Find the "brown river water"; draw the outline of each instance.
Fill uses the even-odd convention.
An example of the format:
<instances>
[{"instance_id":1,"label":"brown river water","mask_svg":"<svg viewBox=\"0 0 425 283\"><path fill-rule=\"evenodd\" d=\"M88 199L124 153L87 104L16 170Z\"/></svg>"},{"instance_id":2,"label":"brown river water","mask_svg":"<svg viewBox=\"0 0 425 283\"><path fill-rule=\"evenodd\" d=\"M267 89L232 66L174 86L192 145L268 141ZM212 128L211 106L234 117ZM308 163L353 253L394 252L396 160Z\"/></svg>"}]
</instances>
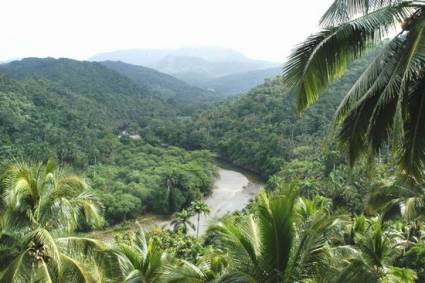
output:
<instances>
[{"instance_id":1,"label":"brown river water","mask_svg":"<svg viewBox=\"0 0 425 283\"><path fill-rule=\"evenodd\" d=\"M212 224L227 213L231 213L243 209L255 196L264 186L262 182L248 174L239 172L234 169L220 164L212 192L205 200L210 209L210 214L200 216L200 235L206 232L209 225ZM89 234L93 237L98 238L111 243L116 232L121 232L125 231L136 230L138 226L134 220L100 231L95 231ZM140 217L137 221L145 231L147 231L156 227L171 228L169 225L172 219L164 219L158 216L152 215ZM190 221L196 225L197 223L197 216L193 216ZM189 230L189 234L195 235L196 231Z\"/></svg>"}]
</instances>

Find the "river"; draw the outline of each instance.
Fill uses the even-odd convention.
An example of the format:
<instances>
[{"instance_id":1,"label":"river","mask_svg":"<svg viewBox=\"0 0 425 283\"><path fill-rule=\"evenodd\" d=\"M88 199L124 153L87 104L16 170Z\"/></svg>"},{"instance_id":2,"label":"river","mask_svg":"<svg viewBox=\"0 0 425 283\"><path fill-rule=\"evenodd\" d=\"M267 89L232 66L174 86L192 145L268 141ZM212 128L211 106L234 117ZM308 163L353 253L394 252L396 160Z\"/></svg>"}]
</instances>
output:
<instances>
[{"instance_id":1,"label":"river","mask_svg":"<svg viewBox=\"0 0 425 283\"><path fill-rule=\"evenodd\" d=\"M226 214L241 210L248 204L250 200L254 198L257 192L263 187L263 183L248 175L243 174L240 172L219 167L218 175L215 181L212 193L206 200L206 202L210 208L210 212L207 216L202 215L200 218L200 234L204 234L209 225ZM191 222L196 225L197 221L197 216L191 217ZM191 234L195 234L194 230Z\"/></svg>"},{"instance_id":2,"label":"river","mask_svg":"<svg viewBox=\"0 0 425 283\"><path fill-rule=\"evenodd\" d=\"M213 186L212 194L205 199L210 209L210 214L200 217L200 236L206 231L209 225L227 213L231 213L243 209L256 194L265 185L259 179L228 166L220 162L217 176ZM108 242L112 242L117 231L128 231L138 229L134 219L128 222L113 226L105 230L91 232L89 236ZM146 215L137 219L137 222L147 231L156 227L170 228L171 219L164 219L155 215ZM197 225L197 217L193 216L190 221ZM196 231L190 230L189 233L195 235Z\"/></svg>"}]
</instances>

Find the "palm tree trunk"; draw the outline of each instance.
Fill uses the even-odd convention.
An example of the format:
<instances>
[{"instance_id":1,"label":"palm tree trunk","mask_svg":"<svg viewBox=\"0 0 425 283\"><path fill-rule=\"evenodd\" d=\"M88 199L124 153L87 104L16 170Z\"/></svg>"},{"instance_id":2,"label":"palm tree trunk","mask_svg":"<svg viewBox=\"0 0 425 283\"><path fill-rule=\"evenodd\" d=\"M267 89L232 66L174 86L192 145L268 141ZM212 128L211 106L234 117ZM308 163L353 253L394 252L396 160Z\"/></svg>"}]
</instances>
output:
<instances>
[{"instance_id":1,"label":"palm tree trunk","mask_svg":"<svg viewBox=\"0 0 425 283\"><path fill-rule=\"evenodd\" d=\"M198 213L197 220L197 239L199 236L199 229L200 217L200 213Z\"/></svg>"}]
</instances>

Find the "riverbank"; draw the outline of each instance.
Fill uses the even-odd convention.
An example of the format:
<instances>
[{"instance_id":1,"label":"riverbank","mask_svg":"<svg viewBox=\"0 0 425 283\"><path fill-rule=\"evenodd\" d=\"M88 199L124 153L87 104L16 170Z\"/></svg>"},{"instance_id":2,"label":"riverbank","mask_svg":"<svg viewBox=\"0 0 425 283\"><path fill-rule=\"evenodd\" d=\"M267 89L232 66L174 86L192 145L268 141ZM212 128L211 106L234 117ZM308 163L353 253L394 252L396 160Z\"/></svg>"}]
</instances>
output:
<instances>
[{"instance_id":1,"label":"riverbank","mask_svg":"<svg viewBox=\"0 0 425 283\"><path fill-rule=\"evenodd\" d=\"M206 232L208 226L226 214L241 210L246 207L264 185L256 180L254 176L245 175L237 171L226 169L219 165L218 175L215 181L214 187L211 195L205 200L210 209L210 213L207 215L202 215L200 218L199 233L202 234ZM197 216L191 217L191 222L195 224L197 223ZM195 231L190 231L190 233L195 234Z\"/></svg>"},{"instance_id":2,"label":"riverbank","mask_svg":"<svg viewBox=\"0 0 425 283\"><path fill-rule=\"evenodd\" d=\"M211 211L209 215L200 217L200 234L205 233L209 225L226 214L241 210L253 199L258 191L264 187L264 183L256 176L247 172L237 169L233 166L219 161L217 161L218 170L212 192L205 200ZM157 228L165 227L170 228L169 225L173 218L156 215L144 215L135 219L124 222L107 228L103 230L90 232L90 237L102 240L106 242L112 242L115 234L127 231L133 231L137 228L136 221L147 231ZM195 215L191 220L194 224L198 223ZM192 230L188 233L195 234L196 232Z\"/></svg>"}]
</instances>

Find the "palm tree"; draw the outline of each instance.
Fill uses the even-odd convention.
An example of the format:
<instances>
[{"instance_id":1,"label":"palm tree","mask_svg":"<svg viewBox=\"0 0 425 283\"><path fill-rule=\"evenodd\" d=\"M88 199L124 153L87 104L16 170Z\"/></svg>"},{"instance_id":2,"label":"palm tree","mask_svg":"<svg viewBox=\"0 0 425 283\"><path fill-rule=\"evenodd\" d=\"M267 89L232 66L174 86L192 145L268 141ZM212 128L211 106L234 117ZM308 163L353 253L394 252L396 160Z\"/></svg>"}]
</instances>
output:
<instances>
[{"instance_id":1,"label":"palm tree","mask_svg":"<svg viewBox=\"0 0 425 283\"><path fill-rule=\"evenodd\" d=\"M102 273L99 265L94 261L94 257L101 258L104 251L103 263L106 263L106 254L108 250L104 244L94 240L69 236L66 234L75 231L82 219L87 223L97 225L102 224L102 219L99 214L99 205L94 196L87 191L87 184L77 176L67 174L49 161L46 165L40 164L29 164L21 162L9 166L1 177L2 206L1 216L2 230L0 236L0 282L94 282L101 281ZM84 250L85 255L78 252Z\"/></svg>"},{"instance_id":2,"label":"palm tree","mask_svg":"<svg viewBox=\"0 0 425 283\"><path fill-rule=\"evenodd\" d=\"M349 225L344 225L350 232L351 237L347 246L342 245L334 249L336 255L341 255L341 250L345 254L343 262L339 259L344 265L338 273L339 275L334 278L334 282L404 282L411 283L415 282L416 276L415 271L408 269L395 267L393 263L402 250L397 240L397 235L390 229L384 229L379 218L370 220L360 216Z\"/></svg>"},{"instance_id":3,"label":"palm tree","mask_svg":"<svg viewBox=\"0 0 425 283\"><path fill-rule=\"evenodd\" d=\"M326 238L332 227L332 218L319 209L309 217L297 216L295 206L296 195L292 188L284 193L280 191L273 194L263 192L259 194L255 213L237 218L229 217L210 228L209 233L217 236L216 245L227 253L230 259L229 267L221 278L222 282L298 282L309 279L316 280L322 279L332 273L329 269L330 253ZM304 221L297 222L298 217Z\"/></svg>"},{"instance_id":4,"label":"palm tree","mask_svg":"<svg viewBox=\"0 0 425 283\"><path fill-rule=\"evenodd\" d=\"M379 53L349 91L337 110L336 122L342 124L337 137L346 146L351 166L363 153L376 154L386 144L390 144L399 156L398 161L403 173L416 178L421 177L425 159L425 132L423 128L425 121L425 97L423 93L425 89L425 75L423 71L425 64L425 2L410 0L335 0L320 20L321 30L299 45L292 54L283 69L283 81L297 93L299 111L303 110L318 100L323 92L331 83L340 78L351 61L365 54L369 48L381 46ZM391 36L390 40L385 39Z\"/></svg>"},{"instance_id":5,"label":"palm tree","mask_svg":"<svg viewBox=\"0 0 425 283\"><path fill-rule=\"evenodd\" d=\"M227 257L221 251L210 247L210 248L206 250L204 255L199 258L195 264L185 260L179 260L171 263L164 266L161 272L161 277L162 282L171 283L203 283L222 282L224 278L223 276L228 265Z\"/></svg>"},{"instance_id":6,"label":"palm tree","mask_svg":"<svg viewBox=\"0 0 425 283\"><path fill-rule=\"evenodd\" d=\"M3 224L5 229L10 228L14 229L18 228L42 227L49 230L59 230L69 232L74 231L83 218L85 222L93 226L100 226L102 223L102 219L99 213L100 204L95 196L88 191L88 185L82 179L75 175L68 174L62 169L57 168L53 162L49 161L45 166L41 163L31 164L20 162L11 165L6 169L1 178L1 189L3 193L3 197L2 202L4 207L2 212Z\"/></svg>"},{"instance_id":7,"label":"palm tree","mask_svg":"<svg viewBox=\"0 0 425 283\"><path fill-rule=\"evenodd\" d=\"M419 219L425 217L425 191L422 184L410 184L401 181L395 178L391 178L382 181L381 183L373 187L368 194L367 201L367 206L369 213L381 213L385 220L395 216L402 216L409 222L414 222Z\"/></svg>"},{"instance_id":8,"label":"palm tree","mask_svg":"<svg viewBox=\"0 0 425 283\"><path fill-rule=\"evenodd\" d=\"M189 227L194 230L195 230L195 226L190 220L190 219L193 215L192 213L187 210L183 209L182 211L176 213L176 216L174 220L172 220L170 224L173 226L173 231L175 232L182 231L185 235L187 232Z\"/></svg>"},{"instance_id":9,"label":"palm tree","mask_svg":"<svg viewBox=\"0 0 425 283\"><path fill-rule=\"evenodd\" d=\"M120 267L125 273L124 282L133 283L144 283L157 282L162 267L166 259L166 255L162 252L158 243L151 238L148 242L143 231L140 227L135 236L130 239L128 243L122 242L116 243L115 248L120 257Z\"/></svg>"},{"instance_id":10,"label":"palm tree","mask_svg":"<svg viewBox=\"0 0 425 283\"><path fill-rule=\"evenodd\" d=\"M210 213L210 210L207 204L204 202L200 200L196 201L194 201L191 203L190 210L197 215L197 230L196 228L197 234L197 238L199 237L199 233L200 217L201 214L206 215Z\"/></svg>"},{"instance_id":11,"label":"palm tree","mask_svg":"<svg viewBox=\"0 0 425 283\"><path fill-rule=\"evenodd\" d=\"M177 208L176 205L176 192L179 180L179 178L175 170L173 170L165 172L164 178L164 182L166 186L167 190L168 211L170 214L175 212Z\"/></svg>"}]
</instances>

